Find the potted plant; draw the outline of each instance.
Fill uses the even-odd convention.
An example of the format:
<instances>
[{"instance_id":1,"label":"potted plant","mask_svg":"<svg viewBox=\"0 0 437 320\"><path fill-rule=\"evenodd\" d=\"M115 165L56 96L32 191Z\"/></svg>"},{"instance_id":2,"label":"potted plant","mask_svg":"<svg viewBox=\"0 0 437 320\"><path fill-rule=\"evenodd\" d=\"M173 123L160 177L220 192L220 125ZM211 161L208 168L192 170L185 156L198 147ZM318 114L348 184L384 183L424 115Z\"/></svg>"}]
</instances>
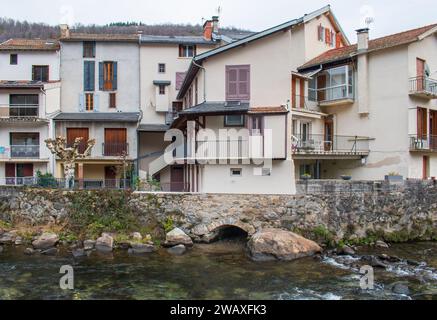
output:
<instances>
[{"instance_id":1,"label":"potted plant","mask_svg":"<svg viewBox=\"0 0 437 320\"><path fill-rule=\"evenodd\" d=\"M349 181L352 180L352 176L348 175L341 175L341 179L345 181Z\"/></svg>"},{"instance_id":2,"label":"potted plant","mask_svg":"<svg viewBox=\"0 0 437 320\"><path fill-rule=\"evenodd\" d=\"M385 176L385 180L389 182L399 182L403 181L403 176L396 172L390 172L389 174Z\"/></svg>"},{"instance_id":3,"label":"potted plant","mask_svg":"<svg viewBox=\"0 0 437 320\"><path fill-rule=\"evenodd\" d=\"M301 176L301 180L302 180L306 181L311 179L312 177L310 174L306 173L302 175Z\"/></svg>"}]
</instances>

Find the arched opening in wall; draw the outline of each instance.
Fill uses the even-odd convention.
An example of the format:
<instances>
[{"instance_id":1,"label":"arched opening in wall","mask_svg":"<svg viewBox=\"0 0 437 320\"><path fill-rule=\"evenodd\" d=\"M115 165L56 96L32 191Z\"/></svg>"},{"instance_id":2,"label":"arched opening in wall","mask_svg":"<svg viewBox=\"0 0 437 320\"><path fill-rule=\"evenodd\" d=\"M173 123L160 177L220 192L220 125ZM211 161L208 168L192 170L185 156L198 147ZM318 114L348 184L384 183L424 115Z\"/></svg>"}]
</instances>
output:
<instances>
[{"instance_id":1,"label":"arched opening in wall","mask_svg":"<svg viewBox=\"0 0 437 320\"><path fill-rule=\"evenodd\" d=\"M231 225L224 225L212 231L209 242L228 241L242 242L246 242L248 238L248 232L239 227Z\"/></svg>"}]
</instances>

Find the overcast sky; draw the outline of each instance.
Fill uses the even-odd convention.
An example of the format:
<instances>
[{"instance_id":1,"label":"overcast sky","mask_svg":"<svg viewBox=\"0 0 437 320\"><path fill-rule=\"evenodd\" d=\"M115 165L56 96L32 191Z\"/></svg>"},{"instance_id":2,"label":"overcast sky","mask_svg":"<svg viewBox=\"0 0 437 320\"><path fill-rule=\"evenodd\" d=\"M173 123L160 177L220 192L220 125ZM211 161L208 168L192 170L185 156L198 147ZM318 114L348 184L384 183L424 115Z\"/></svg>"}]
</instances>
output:
<instances>
[{"instance_id":1,"label":"overcast sky","mask_svg":"<svg viewBox=\"0 0 437 320\"><path fill-rule=\"evenodd\" d=\"M259 31L281 23L301 16L329 4L346 32L351 42L355 42L356 38L354 30L360 27L365 16L372 16L376 20L371 26L371 37L373 38L437 22L437 9L436 0L300 0L122 0L14 0L1 7L0 16L35 22L44 22L50 24L57 24L61 22L91 24L104 24L116 21L141 21L148 24L171 22L176 23L201 23L203 18L208 18L217 13L217 8L221 5L221 25L226 26L232 26Z\"/></svg>"}]
</instances>

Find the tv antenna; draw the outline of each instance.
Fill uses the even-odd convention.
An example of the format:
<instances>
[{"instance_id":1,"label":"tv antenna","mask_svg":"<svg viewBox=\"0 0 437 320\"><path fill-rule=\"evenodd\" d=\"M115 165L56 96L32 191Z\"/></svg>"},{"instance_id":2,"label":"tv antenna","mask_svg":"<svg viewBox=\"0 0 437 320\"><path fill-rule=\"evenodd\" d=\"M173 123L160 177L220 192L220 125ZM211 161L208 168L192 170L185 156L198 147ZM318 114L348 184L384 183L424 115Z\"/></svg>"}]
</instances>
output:
<instances>
[{"instance_id":1,"label":"tv antenna","mask_svg":"<svg viewBox=\"0 0 437 320\"><path fill-rule=\"evenodd\" d=\"M369 28L371 24L373 24L375 22L375 18L370 16L369 16L365 18L365 23L367 28Z\"/></svg>"},{"instance_id":2,"label":"tv antenna","mask_svg":"<svg viewBox=\"0 0 437 320\"><path fill-rule=\"evenodd\" d=\"M222 12L222 7L220 6L218 6L216 10L217 16L220 16Z\"/></svg>"}]
</instances>

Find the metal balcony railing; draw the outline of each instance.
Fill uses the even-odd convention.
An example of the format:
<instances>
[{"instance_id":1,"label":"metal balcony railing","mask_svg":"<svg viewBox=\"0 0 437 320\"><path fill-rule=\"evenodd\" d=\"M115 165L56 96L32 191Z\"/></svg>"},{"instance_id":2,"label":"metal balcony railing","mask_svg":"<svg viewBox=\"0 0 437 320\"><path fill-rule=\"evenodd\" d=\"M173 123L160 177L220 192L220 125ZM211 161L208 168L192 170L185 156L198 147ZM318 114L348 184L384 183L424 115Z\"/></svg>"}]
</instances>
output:
<instances>
[{"instance_id":1,"label":"metal balcony railing","mask_svg":"<svg viewBox=\"0 0 437 320\"><path fill-rule=\"evenodd\" d=\"M367 138L355 136L345 136L335 135L331 137L328 137L322 134L311 134L305 135L294 135L292 138L293 144L292 142L293 152L296 154L302 153L325 154L333 153L356 154L364 154L369 153L369 139Z\"/></svg>"},{"instance_id":2,"label":"metal balcony railing","mask_svg":"<svg viewBox=\"0 0 437 320\"><path fill-rule=\"evenodd\" d=\"M293 100L291 105L292 109L298 111L300 110L317 112L321 112L320 108L315 101L311 101L308 96L303 96L297 95L295 99L296 100Z\"/></svg>"},{"instance_id":3,"label":"metal balcony railing","mask_svg":"<svg viewBox=\"0 0 437 320\"><path fill-rule=\"evenodd\" d=\"M129 144L127 143L104 143L102 144L103 156L116 156L129 155Z\"/></svg>"},{"instance_id":4,"label":"metal balcony railing","mask_svg":"<svg viewBox=\"0 0 437 320\"><path fill-rule=\"evenodd\" d=\"M39 116L39 105L24 105L10 104L8 105L0 105L0 118L38 118Z\"/></svg>"},{"instance_id":5,"label":"metal balcony railing","mask_svg":"<svg viewBox=\"0 0 437 320\"><path fill-rule=\"evenodd\" d=\"M410 143L410 150L415 151L422 151L420 150L429 151L437 151L437 136L435 135L410 135L409 139Z\"/></svg>"},{"instance_id":6,"label":"metal balcony railing","mask_svg":"<svg viewBox=\"0 0 437 320\"><path fill-rule=\"evenodd\" d=\"M426 95L432 96L433 98L437 98L437 80L428 77L422 76L420 77L416 77L410 78L409 83L410 81L410 93L413 94L418 93L422 93Z\"/></svg>"},{"instance_id":7,"label":"metal balcony railing","mask_svg":"<svg viewBox=\"0 0 437 320\"><path fill-rule=\"evenodd\" d=\"M38 145L13 145L11 146L10 147L10 158L39 158L40 156L40 146Z\"/></svg>"},{"instance_id":8,"label":"metal balcony railing","mask_svg":"<svg viewBox=\"0 0 437 320\"><path fill-rule=\"evenodd\" d=\"M325 103L348 99L354 100L353 85L349 84L343 84L341 85L333 86L324 88L316 89L309 89L309 101L315 101L321 103Z\"/></svg>"}]
</instances>

